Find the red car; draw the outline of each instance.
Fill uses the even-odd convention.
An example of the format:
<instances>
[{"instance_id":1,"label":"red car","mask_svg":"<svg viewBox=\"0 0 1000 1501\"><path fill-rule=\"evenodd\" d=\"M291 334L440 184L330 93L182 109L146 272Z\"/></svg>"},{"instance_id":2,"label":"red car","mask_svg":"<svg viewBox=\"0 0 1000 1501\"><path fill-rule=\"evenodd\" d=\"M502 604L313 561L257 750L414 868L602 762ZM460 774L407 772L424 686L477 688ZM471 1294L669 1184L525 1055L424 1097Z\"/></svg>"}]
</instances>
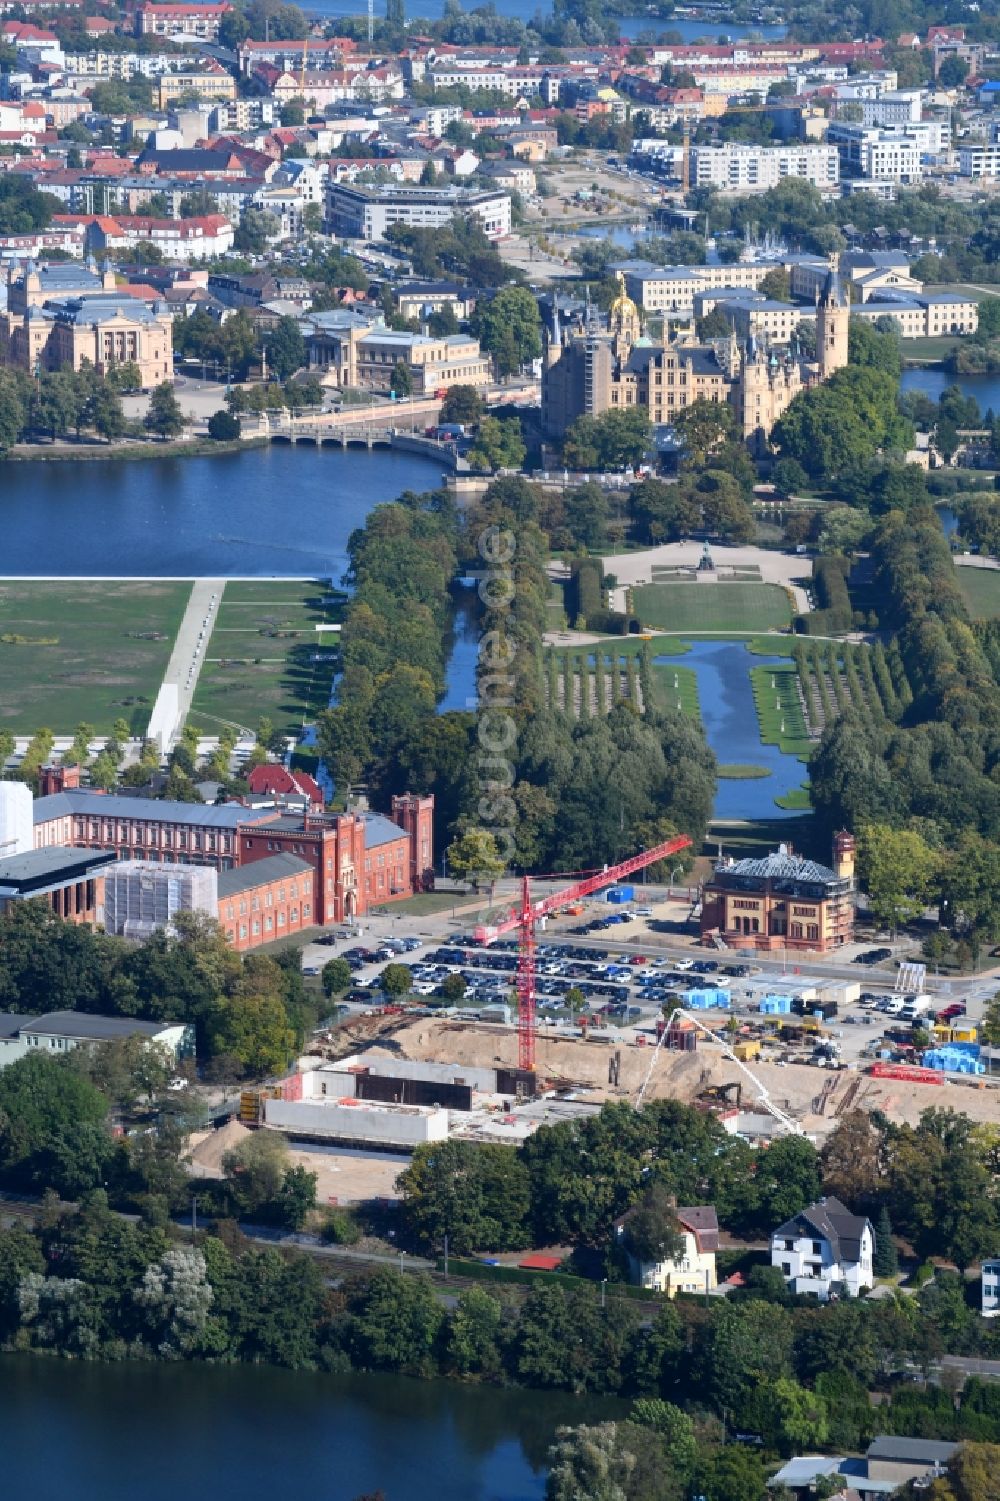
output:
<instances>
[{"instance_id":1,"label":"red car","mask_svg":"<svg viewBox=\"0 0 1000 1501\"><path fill-rule=\"evenodd\" d=\"M628 962L632 965L642 965L648 963L649 961L648 957L644 955L635 955L629 957Z\"/></svg>"}]
</instances>

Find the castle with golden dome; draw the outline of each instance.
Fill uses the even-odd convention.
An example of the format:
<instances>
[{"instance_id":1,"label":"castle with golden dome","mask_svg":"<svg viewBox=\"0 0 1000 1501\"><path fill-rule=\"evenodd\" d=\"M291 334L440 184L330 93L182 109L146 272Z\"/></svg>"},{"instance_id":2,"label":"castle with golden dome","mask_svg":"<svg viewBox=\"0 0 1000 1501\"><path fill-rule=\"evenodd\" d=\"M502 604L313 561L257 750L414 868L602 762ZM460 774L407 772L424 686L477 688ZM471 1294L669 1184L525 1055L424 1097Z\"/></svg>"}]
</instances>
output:
<instances>
[{"instance_id":1,"label":"castle with golden dome","mask_svg":"<svg viewBox=\"0 0 1000 1501\"><path fill-rule=\"evenodd\" d=\"M560 441L577 417L637 407L645 408L653 425L669 424L678 411L700 400L729 403L735 408L741 433L753 452L763 451L773 428L798 393L825 380L847 363L850 307L836 270L831 271L816 307L816 360L804 361L790 348L767 348L752 338L741 346L734 336L702 344L684 337L665 345L656 345L643 334L640 310L626 291L624 276L619 272L620 291L610 306L607 327L599 327L592 308L573 327L561 328L557 308L543 333L542 424L545 437Z\"/></svg>"}]
</instances>

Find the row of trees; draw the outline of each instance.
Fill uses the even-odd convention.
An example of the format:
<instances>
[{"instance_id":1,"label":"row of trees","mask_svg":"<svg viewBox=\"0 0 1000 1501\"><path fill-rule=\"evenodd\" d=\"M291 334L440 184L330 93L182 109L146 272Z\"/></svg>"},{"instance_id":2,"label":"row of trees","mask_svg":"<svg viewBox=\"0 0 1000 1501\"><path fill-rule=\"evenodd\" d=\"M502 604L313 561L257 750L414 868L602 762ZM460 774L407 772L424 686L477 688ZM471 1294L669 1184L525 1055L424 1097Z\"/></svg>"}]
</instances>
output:
<instances>
[{"instance_id":1,"label":"row of trees","mask_svg":"<svg viewBox=\"0 0 1000 1501\"><path fill-rule=\"evenodd\" d=\"M182 431L184 418L168 381L153 389L147 413L139 424L127 421L122 405L121 392L139 388L139 369L132 363L115 368L104 378L86 361L78 372L68 368L54 372L43 372L34 380L27 373L11 368L0 371L0 456L16 443L45 435L53 440L69 437L80 438L88 431L109 442L120 438L151 433L165 439Z\"/></svg>"},{"instance_id":2,"label":"row of trees","mask_svg":"<svg viewBox=\"0 0 1000 1501\"><path fill-rule=\"evenodd\" d=\"M179 914L172 933L160 932L138 945L62 921L43 903L11 903L0 916L0 1006L9 1011L37 1015L45 1011L68 1010L194 1025L199 1056L220 1079L255 1078L284 1070L317 1019L316 1004L304 990L298 956L254 953L241 958L229 947L217 922L197 914Z\"/></svg>"},{"instance_id":3,"label":"row of trees","mask_svg":"<svg viewBox=\"0 0 1000 1501\"><path fill-rule=\"evenodd\" d=\"M714 1203L722 1225L738 1235L763 1236L827 1191L875 1218L883 1209L922 1257L943 1256L965 1268L991 1249L997 1235L995 1133L949 1111L925 1110L918 1127L896 1126L859 1112L844 1118L819 1154L805 1138L785 1137L761 1151L727 1135L715 1120L674 1101L661 1101L637 1112L625 1104L606 1105L593 1119L540 1129L518 1149L457 1142L418 1148L410 1166L400 1175L403 1223L414 1245L440 1251L447 1234L452 1251L515 1250L530 1245L569 1245L600 1253L611 1277L620 1277L611 1252L614 1224L629 1208L649 1202L653 1185L676 1203Z\"/></svg>"},{"instance_id":4,"label":"row of trees","mask_svg":"<svg viewBox=\"0 0 1000 1501\"><path fill-rule=\"evenodd\" d=\"M0 1231L0 1337L6 1345L79 1357L241 1360L310 1369L392 1372L632 1398L632 1418L660 1435L672 1462L659 1479L679 1501L697 1468L719 1501L760 1501L769 1455L863 1447L875 1432L920 1432L924 1437L1000 1438L1000 1410L995 1387L971 1378L958 1405L951 1394L907 1390L875 1409L867 1394L910 1360L923 1365L944 1351L969 1348L963 1330L974 1317L962 1301L959 1279L943 1275L913 1299L792 1309L769 1302L758 1288L709 1308L687 1301L653 1307L609 1296L603 1308L593 1289L548 1283L532 1287L522 1302L512 1303L501 1290L471 1287L446 1306L429 1279L383 1268L330 1285L315 1261L299 1252L255 1249L229 1223L191 1243L178 1243L161 1220L122 1221L97 1191L76 1214L48 1210L37 1234L20 1227ZM745 1446L723 1447L725 1425L760 1435L762 1453Z\"/></svg>"}]
</instances>

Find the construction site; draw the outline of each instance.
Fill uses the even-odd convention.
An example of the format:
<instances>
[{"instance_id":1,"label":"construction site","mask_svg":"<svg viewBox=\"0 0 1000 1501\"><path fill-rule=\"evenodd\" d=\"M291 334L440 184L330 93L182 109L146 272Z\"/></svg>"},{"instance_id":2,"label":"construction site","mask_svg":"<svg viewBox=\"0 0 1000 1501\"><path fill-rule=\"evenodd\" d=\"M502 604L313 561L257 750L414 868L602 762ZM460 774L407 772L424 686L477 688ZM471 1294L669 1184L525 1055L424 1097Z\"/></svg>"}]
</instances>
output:
<instances>
[{"instance_id":1,"label":"construction site","mask_svg":"<svg viewBox=\"0 0 1000 1501\"><path fill-rule=\"evenodd\" d=\"M673 1099L714 1114L727 1131L758 1145L789 1133L819 1144L851 1110L879 1111L897 1122L915 1125L928 1106L956 1110L979 1122L997 1118L992 1050L980 1048L964 1002L933 1012L925 965L899 960L892 993L878 996L844 974L777 970L760 963L721 966L715 961L675 958L669 976L644 954L669 898L636 909L650 924L611 964L607 950L573 944L538 943L538 931L557 937L559 924L584 913L587 902L621 914L633 899L633 888L615 884L656 861L671 859L690 843L681 835L537 898L525 877L509 910L431 954L434 975L460 972L470 994L480 982L514 986L517 1008L491 1005L469 1016L454 1006L369 1008L320 1035L284 1080L242 1092L238 1130L271 1129L287 1136L299 1160L322 1172L321 1195L331 1201L395 1196L395 1178L416 1148L452 1138L516 1146L540 1128L594 1114L609 1100L641 1107L651 1099ZM578 1002L591 1010L554 1018L548 990L569 984L552 971L598 980ZM211 1171L204 1142L193 1153L194 1171ZM601 1000L616 989L611 977L628 979L615 1000ZM889 1025L876 1031L880 1013Z\"/></svg>"}]
</instances>

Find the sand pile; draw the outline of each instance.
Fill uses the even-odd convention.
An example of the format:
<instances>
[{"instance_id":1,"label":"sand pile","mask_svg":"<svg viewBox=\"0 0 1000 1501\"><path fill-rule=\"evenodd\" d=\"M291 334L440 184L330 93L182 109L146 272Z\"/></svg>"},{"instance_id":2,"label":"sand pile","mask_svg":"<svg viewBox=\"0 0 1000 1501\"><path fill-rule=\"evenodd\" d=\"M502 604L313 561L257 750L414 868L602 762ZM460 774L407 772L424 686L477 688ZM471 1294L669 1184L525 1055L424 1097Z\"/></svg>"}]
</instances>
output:
<instances>
[{"instance_id":1,"label":"sand pile","mask_svg":"<svg viewBox=\"0 0 1000 1501\"><path fill-rule=\"evenodd\" d=\"M185 1160L193 1176L222 1178L223 1174L222 1159L226 1154L234 1149L252 1133L236 1120L232 1120L218 1130L195 1133L189 1138L188 1149Z\"/></svg>"}]
</instances>

